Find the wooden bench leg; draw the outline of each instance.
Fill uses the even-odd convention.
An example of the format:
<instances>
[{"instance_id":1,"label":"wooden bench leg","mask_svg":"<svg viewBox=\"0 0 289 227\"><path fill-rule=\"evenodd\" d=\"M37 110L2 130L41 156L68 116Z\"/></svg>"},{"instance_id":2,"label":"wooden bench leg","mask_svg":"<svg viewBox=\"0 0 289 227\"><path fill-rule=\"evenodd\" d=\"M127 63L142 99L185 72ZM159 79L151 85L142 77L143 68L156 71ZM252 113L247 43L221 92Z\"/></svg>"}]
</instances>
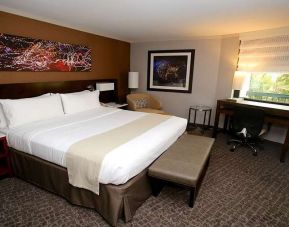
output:
<instances>
[{"instance_id":1,"label":"wooden bench leg","mask_svg":"<svg viewBox=\"0 0 289 227\"><path fill-rule=\"evenodd\" d=\"M192 189L191 187L190 194L189 203L189 207L193 208L195 200L196 194L196 189L194 186Z\"/></svg>"},{"instance_id":2,"label":"wooden bench leg","mask_svg":"<svg viewBox=\"0 0 289 227\"><path fill-rule=\"evenodd\" d=\"M201 184L203 180L209 164L210 158L210 156L209 156L206 162L203 170L201 174L200 179L198 179L196 186L191 188L190 193L189 203L189 207L191 207L191 209L194 205L195 200L197 196L198 191L196 190L199 189Z\"/></svg>"},{"instance_id":3,"label":"wooden bench leg","mask_svg":"<svg viewBox=\"0 0 289 227\"><path fill-rule=\"evenodd\" d=\"M158 196L160 193L164 185L164 182L161 180L153 178L151 178L152 193L154 196Z\"/></svg>"}]
</instances>

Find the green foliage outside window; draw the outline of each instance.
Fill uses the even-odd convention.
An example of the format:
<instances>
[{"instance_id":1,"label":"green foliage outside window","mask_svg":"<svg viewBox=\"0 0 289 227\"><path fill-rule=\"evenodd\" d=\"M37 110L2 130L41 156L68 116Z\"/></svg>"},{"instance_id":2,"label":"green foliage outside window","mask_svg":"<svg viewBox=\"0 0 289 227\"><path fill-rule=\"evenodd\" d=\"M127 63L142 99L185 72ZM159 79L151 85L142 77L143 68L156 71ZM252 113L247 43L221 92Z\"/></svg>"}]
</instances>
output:
<instances>
[{"instance_id":1,"label":"green foliage outside window","mask_svg":"<svg viewBox=\"0 0 289 227\"><path fill-rule=\"evenodd\" d=\"M267 101L272 102L289 103L289 73L252 73L251 76L250 82L249 89L247 93L248 98Z\"/></svg>"}]
</instances>

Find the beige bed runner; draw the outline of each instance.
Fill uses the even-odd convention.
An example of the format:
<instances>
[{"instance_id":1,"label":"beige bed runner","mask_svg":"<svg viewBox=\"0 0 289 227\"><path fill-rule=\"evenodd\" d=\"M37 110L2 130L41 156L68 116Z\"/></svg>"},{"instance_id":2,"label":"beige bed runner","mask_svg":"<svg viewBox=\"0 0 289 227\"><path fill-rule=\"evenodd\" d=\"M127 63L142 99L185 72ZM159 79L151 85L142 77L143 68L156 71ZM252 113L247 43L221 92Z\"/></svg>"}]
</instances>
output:
<instances>
[{"instance_id":1,"label":"beige bed runner","mask_svg":"<svg viewBox=\"0 0 289 227\"><path fill-rule=\"evenodd\" d=\"M74 186L87 189L94 192L94 193L99 194L99 175L101 167L102 162L106 154L121 145L135 138L145 132L161 123L169 118L169 116L156 114L149 114L122 126L109 131L102 134L97 135L87 138L76 143L71 146L66 154L66 161L69 179L69 183Z\"/></svg>"}]
</instances>

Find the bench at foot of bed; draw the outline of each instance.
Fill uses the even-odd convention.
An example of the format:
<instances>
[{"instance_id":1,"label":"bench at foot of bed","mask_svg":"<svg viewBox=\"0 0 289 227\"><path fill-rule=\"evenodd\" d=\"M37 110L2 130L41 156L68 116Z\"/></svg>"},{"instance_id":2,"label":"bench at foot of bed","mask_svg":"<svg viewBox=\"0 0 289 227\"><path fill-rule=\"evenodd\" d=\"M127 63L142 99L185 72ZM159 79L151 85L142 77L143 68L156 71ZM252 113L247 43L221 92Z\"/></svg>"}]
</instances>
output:
<instances>
[{"instance_id":1,"label":"bench at foot of bed","mask_svg":"<svg viewBox=\"0 0 289 227\"><path fill-rule=\"evenodd\" d=\"M161 156L149 167L148 174L151 178L153 193L156 197L159 194L163 186L167 182L169 182L186 187L190 189L190 193L189 206L192 207L194 206L194 202L196 198L197 192L207 168L211 149L214 142L213 138L204 137L186 134L181 137Z\"/></svg>"}]
</instances>

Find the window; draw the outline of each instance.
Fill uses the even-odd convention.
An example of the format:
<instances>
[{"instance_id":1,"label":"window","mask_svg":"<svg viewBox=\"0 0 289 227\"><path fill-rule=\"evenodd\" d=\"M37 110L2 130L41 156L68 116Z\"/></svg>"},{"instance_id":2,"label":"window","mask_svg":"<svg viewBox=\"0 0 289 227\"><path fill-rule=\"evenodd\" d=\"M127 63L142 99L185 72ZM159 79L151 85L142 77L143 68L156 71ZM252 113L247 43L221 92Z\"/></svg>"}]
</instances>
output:
<instances>
[{"instance_id":1,"label":"window","mask_svg":"<svg viewBox=\"0 0 289 227\"><path fill-rule=\"evenodd\" d=\"M245 80L245 85L241 92L242 97L247 97L251 99L289 104L289 30L276 30L269 33L259 33L257 32L240 37L240 42L239 55L237 69L238 72L248 75Z\"/></svg>"},{"instance_id":2,"label":"window","mask_svg":"<svg viewBox=\"0 0 289 227\"><path fill-rule=\"evenodd\" d=\"M246 96L250 99L272 102L284 103L289 104L289 73L275 73L277 72L271 73L267 72L259 73L254 72L249 74L250 75L245 83L245 90Z\"/></svg>"}]
</instances>

